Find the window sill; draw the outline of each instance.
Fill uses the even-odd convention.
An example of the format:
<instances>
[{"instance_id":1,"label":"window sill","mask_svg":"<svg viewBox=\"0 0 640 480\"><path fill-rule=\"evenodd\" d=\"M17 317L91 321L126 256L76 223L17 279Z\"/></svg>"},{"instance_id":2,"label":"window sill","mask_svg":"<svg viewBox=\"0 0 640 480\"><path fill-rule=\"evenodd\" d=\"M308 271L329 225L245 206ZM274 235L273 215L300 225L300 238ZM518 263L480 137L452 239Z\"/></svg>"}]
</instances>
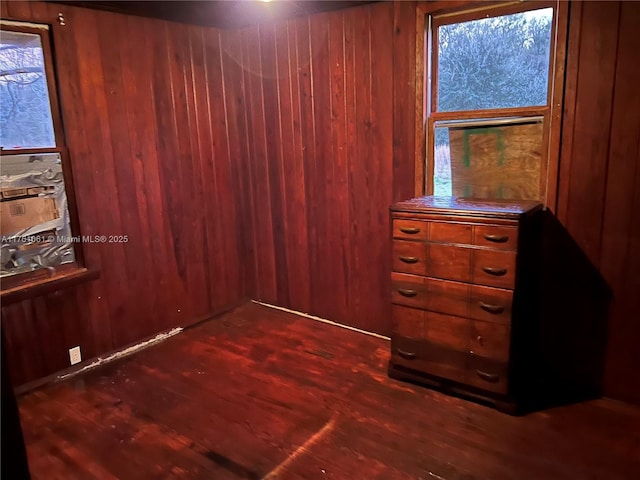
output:
<instances>
[{"instance_id":1,"label":"window sill","mask_svg":"<svg viewBox=\"0 0 640 480\"><path fill-rule=\"evenodd\" d=\"M39 278L28 281L9 288L0 290L0 299L3 305L14 303L27 299L47 294L55 291L97 279L100 273L99 271L76 266L57 273L49 277Z\"/></svg>"}]
</instances>

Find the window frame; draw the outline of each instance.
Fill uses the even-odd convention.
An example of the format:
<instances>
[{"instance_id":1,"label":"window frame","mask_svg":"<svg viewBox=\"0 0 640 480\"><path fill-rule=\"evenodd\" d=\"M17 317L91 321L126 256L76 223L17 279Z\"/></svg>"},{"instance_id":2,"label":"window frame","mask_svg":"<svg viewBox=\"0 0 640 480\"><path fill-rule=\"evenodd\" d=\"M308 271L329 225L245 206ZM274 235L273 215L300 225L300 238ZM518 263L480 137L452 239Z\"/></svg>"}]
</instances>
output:
<instances>
[{"instance_id":1,"label":"window frame","mask_svg":"<svg viewBox=\"0 0 640 480\"><path fill-rule=\"evenodd\" d=\"M26 22L10 21L3 19L1 24L2 30L20 33L39 35L43 53L44 65L44 71L47 84L51 114L54 132L55 147L8 149L0 148L1 155L16 154L27 154L50 153L54 152L58 153L65 148L64 133L59 105L57 89L57 84L53 62L49 26L44 24L40 27L35 26L36 24Z\"/></svg>"},{"instance_id":2,"label":"window frame","mask_svg":"<svg viewBox=\"0 0 640 480\"><path fill-rule=\"evenodd\" d=\"M501 2L446 1L418 4L416 12L416 141L415 164L415 196L432 195L434 191L434 139L432 134L435 122L449 120L543 116L543 142L545 146L540 173L541 201L547 206L555 207L557 200L557 190L560 147L560 137L568 23L568 3L557 0L537 0L525 2L515 1ZM437 44L434 40L435 31L439 26L528 11L543 8L553 8L547 99L547 104L542 106L490 109L450 112L437 112Z\"/></svg>"},{"instance_id":3,"label":"window frame","mask_svg":"<svg viewBox=\"0 0 640 480\"><path fill-rule=\"evenodd\" d=\"M48 153L56 153L60 156L66 194L71 234L82 238L79 225L79 219L69 151L65 139L64 128L58 90L58 78L56 74L54 54L52 42L52 25L6 18L2 18L0 25L1 30L39 35L43 53L44 67L54 132L55 146L40 148L0 149L0 157L14 155L34 155ZM80 243L73 242L73 247L75 261L60 265L52 269L42 268L5 277L1 280L0 295L3 304L17 301L88 280L96 279L100 272L85 268L83 248Z\"/></svg>"}]
</instances>

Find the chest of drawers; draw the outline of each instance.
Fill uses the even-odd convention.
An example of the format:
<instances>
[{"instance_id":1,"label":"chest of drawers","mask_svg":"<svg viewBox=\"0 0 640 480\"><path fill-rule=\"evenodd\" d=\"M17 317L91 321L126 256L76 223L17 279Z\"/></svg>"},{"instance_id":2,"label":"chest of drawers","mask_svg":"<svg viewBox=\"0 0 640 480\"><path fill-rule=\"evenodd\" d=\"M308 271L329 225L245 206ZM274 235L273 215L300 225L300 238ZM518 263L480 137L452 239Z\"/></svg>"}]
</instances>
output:
<instances>
[{"instance_id":1,"label":"chest of drawers","mask_svg":"<svg viewBox=\"0 0 640 480\"><path fill-rule=\"evenodd\" d=\"M527 389L527 378L535 367L533 340L537 313L537 269L539 246L539 219L542 205L536 202L523 201L497 202L441 197L421 197L391 205L392 253L391 293L393 325L389 374L394 378L415 381L453 393L488 402L506 412L515 412Z\"/></svg>"}]
</instances>

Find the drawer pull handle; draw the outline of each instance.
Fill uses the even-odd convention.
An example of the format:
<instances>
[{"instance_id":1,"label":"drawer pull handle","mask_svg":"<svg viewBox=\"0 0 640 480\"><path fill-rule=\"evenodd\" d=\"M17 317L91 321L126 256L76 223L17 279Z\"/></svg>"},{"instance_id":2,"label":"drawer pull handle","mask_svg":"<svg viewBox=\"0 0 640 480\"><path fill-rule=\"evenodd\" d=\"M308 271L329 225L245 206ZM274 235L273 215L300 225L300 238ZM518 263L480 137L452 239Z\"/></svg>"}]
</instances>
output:
<instances>
[{"instance_id":1,"label":"drawer pull handle","mask_svg":"<svg viewBox=\"0 0 640 480\"><path fill-rule=\"evenodd\" d=\"M415 297L417 294L416 290L406 289L399 289L397 290L402 296L409 297Z\"/></svg>"},{"instance_id":2,"label":"drawer pull handle","mask_svg":"<svg viewBox=\"0 0 640 480\"><path fill-rule=\"evenodd\" d=\"M398 347L397 352L401 357L409 360L413 360L416 359L417 355L415 352L411 352L403 350L399 348Z\"/></svg>"},{"instance_id":3,"label":"drawer pull handle","mask_svg":"<svg viewBox=\"0 0 640 480\"><path fill-rule=\"evenodd\" d=\"M420 232L420 228L410 227L403 227L399 229L402 233L409 234L416 234Z\"/></svg>"},{"instance_id":4,"label":"drawer pull handle","mask_svg":"<svg viewBox=\"0 0 640 480\"><path fill-rule=\"evenodd\" d=\"M495 383L499 381L500 380L500 376L496 374L493 374L476 369L476 372L479 377L484 380L491 383Z\"/></svg>"},{"instance_id":5,"label":"drawer pull handle","mask_svg":"<svg viewBox=\"0 0 640 480\"><path fill-rule=\"evenodd\" d=\"M490 313L494 314L498 314L503 313L504 309L504 307L500 305L495 305L484 303L486 302L479 301L479 306L484 310Z\"/></svg>"},{"instance_id":6,"label":"drawer pull handle","mask_svg":"<svg viewBox=\"0 0 640 480\"><path fill-rule=\"evenodd\" d=\"M509 237L505 235L500 235L484 234L484 238L489 241L491 242L498 243L504 243L508 241Z\"/></svg>"},{"instance_id":7,"label":"drawer pull handle","mask_svg":"<svg viewBox=\"0 0 640 480\"><path fill-rule=\"evenodd\" d=\"M488 274L495 276L502 276L506 274L508 269L504 268L484 267L482 267L482 270Z\"/></svg>"},{"instance_id":8,"label":"drawer pull handle","mask_svg":"<svg viewBox=\"0 0 640 480\"><path fill-rule=\"evenodd\" d=\"M400 256L399 259L403 262L409 264L414 264L418 262L420 260L416 257L406 256Z\"/></svg>"}]
</instances>

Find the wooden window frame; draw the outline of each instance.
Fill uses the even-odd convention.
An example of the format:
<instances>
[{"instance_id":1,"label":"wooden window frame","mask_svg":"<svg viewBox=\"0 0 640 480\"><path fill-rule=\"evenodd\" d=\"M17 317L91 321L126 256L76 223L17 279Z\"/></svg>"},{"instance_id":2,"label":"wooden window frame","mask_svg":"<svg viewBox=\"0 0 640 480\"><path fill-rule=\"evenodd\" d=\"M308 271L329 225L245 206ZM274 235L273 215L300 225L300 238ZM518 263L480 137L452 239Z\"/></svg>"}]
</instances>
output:
<instances>
[{"instance_id":1,"label":"wooden window frame","mask_svg":"<svg viewBox=\"0 0 640 480\"><path fill-rule=\"evenodd\" d=\"M558 0L538 0L526 2L498 2L442 1L418 4L416 19L416 109L415 124L416 140L415 163L415 196L433 194L434 153L433 136L427 133L433 131L433 122L445 120L480 118L494 118L510 116L542 116L544 128L543 142L546 146L541 164L541 199L545 206L555 206L557 201L557 191L559 164L562 109L569 3ZM436 28L443 25L483 18L490 12L491 17L550 7L554 9L552 27L549 69L549 82L547 105L516 108L487 109L459 112L436 112L437 89L437 46L431 37Z\"/></svg>"},{"instance_id":2,"label":"wooden window frame","mask_svg":"<svg viewBox=\"0 0 640 480\"><path fill-rule=\"evenodd\" d=\"M66 143L58 92L51 37L51 25L39 24L18 20L2 18L1 30L39 35L43 52L44 68L54 132L55 146L42 148L0 149L0 157L7 155L33 155L49 153L60 154L71 234L75 237L81 237L76 199L69 152ZM3 304L11 303L35 296L44 294L99 277L99 272L85 267L83 250L80 243L73 243L75 261L58 266L53 269L42 268L29 272L20 273L1 279L0 296Z\"/></svg>"}]
</instances>

